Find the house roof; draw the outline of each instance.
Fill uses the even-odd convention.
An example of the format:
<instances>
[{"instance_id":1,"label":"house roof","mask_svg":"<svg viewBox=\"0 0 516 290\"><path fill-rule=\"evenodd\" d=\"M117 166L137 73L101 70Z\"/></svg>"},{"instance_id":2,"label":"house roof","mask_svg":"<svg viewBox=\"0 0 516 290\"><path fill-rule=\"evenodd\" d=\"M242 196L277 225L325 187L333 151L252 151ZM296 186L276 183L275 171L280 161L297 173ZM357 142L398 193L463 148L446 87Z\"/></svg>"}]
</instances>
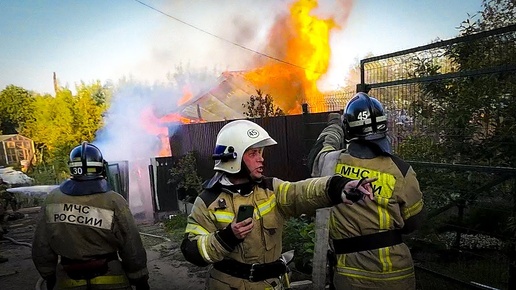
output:
<instances>
[{"instance_id":1,"label":"house roof","mask_svg":"<svg viewBox=\"0 0 516 290\"><path fill-rule=\"evenodd\" d=\"M31 139L22 135L18 134L8 134L6 135L0 135L0 142L8 140L15 137L22 137L20 138L31 140Z\"/></svg>"},{"instance_id":2,"label":"house roof","mask_svg":"<svg viewBox=\"0 0 516 290\"><path fill-rule=\"evenodd\" d=\"M179 113L183 116L193 119L198 119L198 106L202 120L209 121L219 121L245 118L244 112L247 110L243 105L248 101L251 95L256 95L256 90L252 84L243 77L244 72L224 72L219 79L218 85L212 88L208 91L200 94L193 98L178 109Z\"/></svg>"}]
</instances>

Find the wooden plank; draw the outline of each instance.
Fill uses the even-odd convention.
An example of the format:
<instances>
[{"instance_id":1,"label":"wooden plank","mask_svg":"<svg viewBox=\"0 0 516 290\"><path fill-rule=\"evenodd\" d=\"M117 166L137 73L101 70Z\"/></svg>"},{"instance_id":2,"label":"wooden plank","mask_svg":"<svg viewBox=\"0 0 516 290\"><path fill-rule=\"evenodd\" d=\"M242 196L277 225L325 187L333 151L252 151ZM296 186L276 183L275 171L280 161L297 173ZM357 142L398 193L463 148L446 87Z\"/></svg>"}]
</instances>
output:
<instances>
[{"instance_id":1,"label":"wooden plank","mask_svg":"<svg viewBox=\"0 0 516 290\"><path fill-rule=\"evenodd\" d=\"M327 272L327 260L328 242L329 234L328 225L331 208L325 208L316 210L315 233L315 241L313 263L312 277L313 285L312 289L316 290L325 289L326 284Z\"/></svg>"}]
</instances>

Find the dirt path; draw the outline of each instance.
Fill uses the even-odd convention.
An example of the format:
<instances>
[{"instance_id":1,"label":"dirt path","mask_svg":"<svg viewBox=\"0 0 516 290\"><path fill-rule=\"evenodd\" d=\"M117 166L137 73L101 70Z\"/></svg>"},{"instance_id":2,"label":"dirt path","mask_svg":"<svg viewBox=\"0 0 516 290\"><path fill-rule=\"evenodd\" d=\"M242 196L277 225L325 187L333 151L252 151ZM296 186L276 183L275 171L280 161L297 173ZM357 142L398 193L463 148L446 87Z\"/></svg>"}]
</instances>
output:
<instances>
[{"instance_id":1,"label":"dirt path","mask_svg":"<svg viewBox=\"0 0 516 290\"><path fill-rule=\"evenodd\" d=\"M179 249L178 243L166 240L166 233L159 224L154 225L140 225L141 231L153 236L143 235L142 238L147 249L148 267L150 274L149 284L153 290L183 289L188 290L204 290L204 284L206 269L197 267L185 261ZM19 210L26 215L23 219L8 222L10 230L6 236L20 243L16 244L6 239L0 241L0 253L9 259L8 262L0 264L0 290L31 290L35 288L40 277L31 260L31 248L27 245L31 243L35 222L39 208L31 208ZM161 236L165 238L159 238L154 236Z\"/></svg>"}]
</instances>

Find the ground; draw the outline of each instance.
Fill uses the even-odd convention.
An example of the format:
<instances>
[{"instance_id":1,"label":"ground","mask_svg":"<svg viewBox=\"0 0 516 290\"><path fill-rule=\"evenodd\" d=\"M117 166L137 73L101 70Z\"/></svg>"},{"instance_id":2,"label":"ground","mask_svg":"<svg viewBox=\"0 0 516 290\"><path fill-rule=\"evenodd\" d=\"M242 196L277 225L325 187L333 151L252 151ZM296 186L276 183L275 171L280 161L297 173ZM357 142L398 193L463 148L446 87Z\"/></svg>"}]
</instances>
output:
<instances>
[{"instance_id":1,"label":"ground","mask_svg":"<svg viewBox=\"0 0 516 290\"><path fill-rule=\"evenodd\" d=\"M168 239L165 232L160 224L139 224L142 235L142 239L147 250L148 266L150 274L149 284L153 290L166 290L170 289L199 290L204 289L206 269L197 267L185 261L179 249L179 244ZM39 208L26 208L19 211L24 214L24 218L12 221L8 221L9 233L3 237L9 238L0 241L0 254L8 258L8 262L0 264L0 290L24 290L37 289L38 281L40 277L32 262L30 245ZM42 290L47 288L41 286Z\"/></svg>"}]
</instances>

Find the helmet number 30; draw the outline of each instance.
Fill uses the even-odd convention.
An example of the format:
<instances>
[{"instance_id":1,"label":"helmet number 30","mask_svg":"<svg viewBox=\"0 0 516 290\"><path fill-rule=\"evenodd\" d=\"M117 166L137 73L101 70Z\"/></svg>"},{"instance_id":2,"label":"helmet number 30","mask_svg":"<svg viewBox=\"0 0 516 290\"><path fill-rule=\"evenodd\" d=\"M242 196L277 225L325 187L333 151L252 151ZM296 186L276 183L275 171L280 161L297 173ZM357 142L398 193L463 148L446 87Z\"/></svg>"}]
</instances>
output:
<instances>
[{"instance_id":1,"label":"helmet number 30","mask_svg":"<svg viewBox=\"0 0 516 290\"><path fill-rule=\"evenodd\" d=\"M369 113L368 111L362 111L358 114L357 119L359 120L363 120L368 119L370 114Z\"/></svg>"},{"instance_id":2,"label":"helmet number 30","mask_svg":"<svg viewBox=\"0 0 516 290\"><path fill-rule=\"evenodd\" d=\"M76 167L72 168L72 174L79 175L80 175L84 172L83 171L82 167Z\"/></svg>"}]
</instances>

